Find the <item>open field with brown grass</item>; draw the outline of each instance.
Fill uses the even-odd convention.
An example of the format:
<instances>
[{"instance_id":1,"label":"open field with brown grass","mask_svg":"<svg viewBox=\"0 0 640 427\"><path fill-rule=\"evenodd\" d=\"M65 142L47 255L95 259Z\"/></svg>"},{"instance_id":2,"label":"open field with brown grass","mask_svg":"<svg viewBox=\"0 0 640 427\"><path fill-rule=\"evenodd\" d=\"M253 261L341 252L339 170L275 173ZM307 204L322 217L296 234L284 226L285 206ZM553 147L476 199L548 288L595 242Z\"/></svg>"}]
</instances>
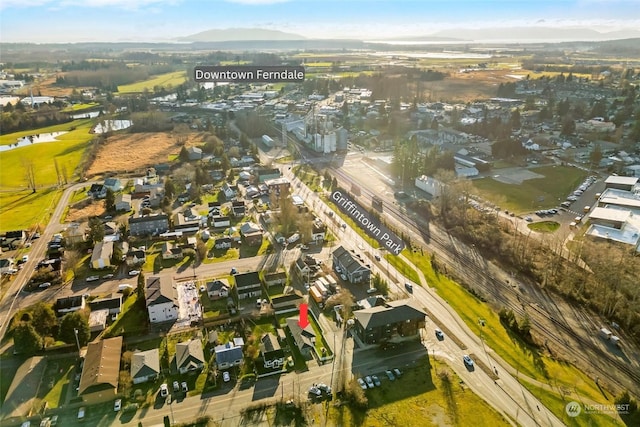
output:
<instances>
[{"instance_id":1,"label":"open field with brown grass","mask_svg":"<svg viewBox=\"0 0 640 427\"><path fill-rule=\"evenodd\" d=\"M424 99L432 101L453 101L464 102L493 97L497 96L498 84L518 81L513 77L508 76L516 74L510 70L498 70L476 71L464 73L448 70L451 74L442 81L427 82L423 84L423 95Z\"/></svg>"},{"instance_id":2,"label":"open field with brown grass","mask_svg":"<svg viewBox=\"0 0 640 427\"><path fill-rule=\"evenodd\" d=\"M87 176L91 177L109 172L118 172L135 171L155 164L169 162L169 155L178 155L181 147L175 136L170 133L143 133L121 134L110 137L100 149L95 160L87 171ZM201 133L192 133L187 136L186 147L203 143Z\"/></svg>"}]
</instances>

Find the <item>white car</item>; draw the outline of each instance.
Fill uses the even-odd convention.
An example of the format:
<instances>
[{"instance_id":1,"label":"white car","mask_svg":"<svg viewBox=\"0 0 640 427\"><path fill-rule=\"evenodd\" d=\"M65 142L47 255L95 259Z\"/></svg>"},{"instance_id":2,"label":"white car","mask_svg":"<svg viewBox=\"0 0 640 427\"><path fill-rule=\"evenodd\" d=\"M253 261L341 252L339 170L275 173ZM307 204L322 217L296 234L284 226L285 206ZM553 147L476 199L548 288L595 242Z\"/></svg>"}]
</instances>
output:
<instances>
[{"instance_id":1,"label":"white car","mask_svg":"<svg viewBox=\"0 0 640 427\"><path fill-rule=\"evenodd\" d=\"M223 381L225 382L229 382L231 378L230 379L230 375L228 371L224 371L223 374Z\"/></svg>"},{"instance_id":2,"label":"white car","mask_svg":"<svg viewBox=\"0 0 640 427\"><path fill-rule=\"evenodd\" d=\"M444 339L444 335L442 331L439 329L435 329L435 333L436 337L440 340L442 340Z\"/></svg>"},{"instance_id":3,"label":"white car","mask_svg":"<svg viewBox=\"0 0 640 427\"><path fill-rule=\"evenodd\" d=\"M128 273L130 277L131 276L135 276L140 274L140 271L138 270L132 270Z\"/></svg>"},{"instance_id":4,"label":"white car","mask_svg":"<svg viewBox=\"0 0 640 427\"><path fill-rule=\"evenodd\" d=\"M99 276L90 276L86 278L86 282L91 282L99 280Z\"/></svg>"},{"instance_id":5,"label":"white car","mask_svg":"<svg viewBox=\"0 0 640 427\"><path fill-rule=\"evenodd\" d=\"M168 387L166 383L165 383L160 386L160 396L164 398L168 396L169 392Z\"/></svg>"},{"instance_id":6,"label":"white car","mask_svg":"<svg viewBox=\"0 0 640 427\"><path fill-rule=\"evenodd\" d=\"M375 385L371 377L370 376L366 376L365 379L366 384L368 388L374 388L375 386Z\"/></svg>"},{"instance_id":7,"label":"white car","mask_svg":"<svg viewBox=\"0 0 640 427\"><path fill-rule=\"evenodd\" d=\"M110 279L114 277L114 274L108 273L110 274L103 275L102 278L105 279Z\"/></svg>"},{"instance_id":8,"label":"white car","mask_svg":"<svg viewBox=\"0 0 640 427\"><path fill-rule=\"evenodd\" d=\"M371 377L374 384L377 387L381 386L381 383L377 375L372 375Z\"/></svg>"},{"instance_id":9,"label":"white car","mask_svg":"<svg viewBox=\"0 0 640 427\"><path fill-rule=\"evenodd\" d=\"M365 390L367 389L367 385L363 379L361 378L359 378L357 379L358 383L363 390Z\"/></svg>"},{"instance_id":10,"label":"white car","mask_svg":"<svg viewBox=\"0 0 640 427\"><path fill-rule=\"evenodd\" d=\"M117 399L114 404L114 410L115 412L119 412L121 409L122 405L122 401L121 399Z\"/></svg>"},{"instance_id":11,"label":"white car","mask_svg":"<svg viewBox=\"0 0 640 427\"><path fill-rule=\"evenodd\" d=\"M474 363L471 357L467 355L464 355L463 357L463 361L466 366L470 368L472 368L474 365Z\"/></svg>"}]
</instances>

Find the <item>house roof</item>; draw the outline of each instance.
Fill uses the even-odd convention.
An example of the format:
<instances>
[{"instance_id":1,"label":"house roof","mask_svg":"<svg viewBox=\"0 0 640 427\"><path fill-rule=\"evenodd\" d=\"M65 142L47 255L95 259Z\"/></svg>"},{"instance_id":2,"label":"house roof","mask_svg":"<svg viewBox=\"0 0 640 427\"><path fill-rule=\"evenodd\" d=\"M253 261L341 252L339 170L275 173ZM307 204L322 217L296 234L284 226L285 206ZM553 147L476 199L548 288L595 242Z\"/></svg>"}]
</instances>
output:
<instances>
[{"instance_id":1,"label":"house roof","mask_svg":"<svg viewBox=\"0 0 640 427\"><path fill-rule=\"evenodd\" d=\"M115 201L116 205L118 203L126 202L127 203L131 203L132 199L131 195L129 194L121 194L123 193L116 195Z\"/></svg>"},{"instance_id":2,"label":"house roof","mask_svg":"<svg viewBox=\"0 0 640 427\"><path fill-rule=\"evenodd\" d=\"M133 353L131 360L131 377L134 378L147 377L151 375L156 375L160 373L159 350L157 348L149 350Z\"/></svg>"},{"instance_id":3,"label":"house roof","mask_svg":"<svg viewBox=\"0 0 640 427\"><path fill-rule=\"evenodd\" d=\"M84 297L81 295L75 295L73 296L65 297L57 299L55 305L55 310L70 309L76 307L81 307L83 303Z\"/></svg>"},{"instance_id":4,"label":"house roof","mask_svg":"<svg viewBox=\"0 0 640 427\"><path fill-rule=\"evenodd\" d=\"M216 356L216 363L219 365L223 363L233 363L243 358L243 354L242 347L236 346L231 342L214 347L214 351Z\"/></svg>"},{"instance_id":5,"label":"house roof","mask_svg":"<svg viewBox=\"0 0 640 427\"><path fill-rule=\"evenodd\" d=\"M355 311L354 314L357 322L365 329L417 319L424 320L426 313L417 307L412 299L393 301L381 306L377 306L361 310Z\"/></svg>"},{"instance_id":6,"label":"house roof","mask_svg":"<svg viewBox=\"0 0 640 427\"><path fill-rule=\"evenodd\" d=\"M176 300L176 293L172 283L171 277L167 276L152 276L147 279L145 290L146 299L145 300L147 306L173 302L174 304Z\"/></svg>"},{"instance_id":7,"label":"house roof","mask_svg":"<svg viewBox=\"0 0 640 427\"><path fill-rule=\"evenodd\" d=\"M118 178L114 178L113 177L105 179L104 184L104 186L109 187L113 187L117 185L119 186L120 185L120 181Z\"/></svg>"},{"instance_id":8,"label":"house roof","mask_svg":"<svg viewBox=\"0 0 640 427\"><path fill-rule=\"evenodd\" d=\"M275 307L275 305L284 303L289 302L295 303L296 302L303 299L303 296L298 293L293 293L289 294L272 297L271 300L272 303Z\"/></svg>"},{"instance_id":9,"label":"house roof","mask_svg":"<svg viewBox=\"0 0 640 427\"><path fill-rule=\"evenodd\" d=\"M101 259L107 259L111 258L113 251L113 241L105 241L103 242L98 242L94 247L91 257L91 263L92 263Z\"/></svg>"},{"instance_id":10,"label":"house roof","mask_svg":"<svg viewBox=\"0 0 640 427\"><path fill-rule=\"evenodd\" d=\"M141 223L155 221L163 220L168 222L168 216L165 214L159 214L157 215L152 215L137 217L136 218L130 217L129 220L129 224Z\"/></svg>"},{"instance_id":11,"label":"house roof","mask_svg":"<svg viewBox=\"0 0 640 427\"><path fill-rule=\"evenodd\" d=\"M236 284L236 289L241 289L247 287L251 287L258 284L261 284L260 278L258 272L254 271L255 272L250 272L238 274L234 276Z\"/></svg>"},{"instance_id":12,"label":"house roof","mask_svg":"<svg viewBox=\"0 0 640 427\"><path fill-rule=\"evenodd\" d=\"M203 364L205 361L204 353L201 341L196 339L193 339L188 341L179 343L176 344L176 366L179 368L188 368L190 365Z\"/></svg>"},{"instance_id":13,"label":"house roof","mask_svg":"<svg viewBox=\"0 0 640 427\"><path fill-rule=\"evenodd\" d=\"M286 323L299 349L301 350L305 348L313 348L316 337L315 331L309 323L303 330L300 326L298 322L299 321L298 317L291 317L286 319Z\"/></svg>"},{"instance_id":14,"label":"house roof","mask_svg":"<svg viewBox=\"0 0 640 427\"><path fill-rule=\"evenodd\" d=\"M228 288L229 287L227 283L226 283L221 280L215 280L213 281L207 282L206 286L208 292L214 292L218 291L218 292L224 288Z\"/></svg>"},{"instance_id":15,"label":"house roof","mask_svg":"<svg viewBox=\"0 0 640 427\"><path fill-rule=\"evenodd\" d=\"M264 277L265 281L272 281L286 279L287 277L286 273L281 271L282 272L277 272L266 274Z\"/></svg>"},{"instance_id":16,"label":"house roof","mask_svg":"<svg viewBox=\"0 0 640 427\"><path fill-rule=\"evenodd\" d=\"M267 333L262 336L261 341L261 345L260 345L262 353L266 353L281 350L280 342L279 344L277 337L271 333Z\"/></svg>"},{"instance_id":17,"label":"house roof","mask_svg":"<svg viewBox=\"0 0 640 427\"><path fill-rule=\"evenodd\" d=\"M89 303L89 308L93 311L104 309L112 309L121 308L122 302L122 295L112 296L112 297L94 300Z\"/></svg>"},{"instance_id":18,"label":"house roof","mask_svg":"<svg viewBox=\"0 0 640 427\"><path fill-rule=\"evenodd\" d=\"M262 228L258 225L254 223L250 222L246 222L240 227L240 231L242 235L245 235L253 233L262 232Z\"/></svg>"},{"instance_id":19,"label":"house roof","mask_svg":"<svg viewBox=\"0 0 640 427\"><path fill-rule=\"evenodd\" d=\"M119 375L120 361L123 338L120 336L90 343L88 345L78 391L80 396L87 393L105 386L108 388L117 388Z\"/></svg>"},{"instance_id":20,"label":"house roof","mask_svg":"<svg viewBox=\"0 0 640 427\"><path fill-rule=\"evenodd\" d=\"M339 264L346 269L348 273L354 273L359 270L363 269L370 270L364 263L354 256L347 250L344 247L340 246L333 253L334 260L338 260Z\"/></svg>"}]
</instances>

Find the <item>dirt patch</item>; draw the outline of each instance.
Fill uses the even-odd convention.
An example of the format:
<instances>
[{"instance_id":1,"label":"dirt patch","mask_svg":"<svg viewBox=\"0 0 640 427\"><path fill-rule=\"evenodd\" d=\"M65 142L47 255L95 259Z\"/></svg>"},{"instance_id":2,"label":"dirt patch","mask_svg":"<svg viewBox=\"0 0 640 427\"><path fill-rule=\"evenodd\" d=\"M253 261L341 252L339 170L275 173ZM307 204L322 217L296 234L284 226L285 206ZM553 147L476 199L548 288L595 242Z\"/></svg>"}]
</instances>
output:
<instances>
[{"instance_id":1,"label":"dirt patch","mask_svg":"<svg viewBox=\"0 0 640 427\"><path fill-rule=\"evenodd\" d=\"M435 101L443 99L448 99L454 101L465 102L496 97L500 83L515 82L514 78L507 76L511 71L503 70L498 70L474 71L465 73L461 73L456 70L444 69L450 74L445 79L438 81L424 83L423 97L428 100Z\"/></svg>"},{"instance_id":2,"label":"dirt patch","mask_svg":"<svg viewBox=\"0 0 640 427\"><path fill-rule=\"evenodd\" d=\"M178 155L182 146L174 135L170 133L134 133L130 134L123 134L111 137L107 141L99 150L95 160L87 171L87 176L91 177L110 172L135 172L158 163L166 163L171 155ZM202 133L192 133L186 137L186 147L203 143Z\"/></svg>"},{"instance_id":3,"label":"dirt patch","mask_svg":"<svg viewBox=\"0 0 640 427\"><path fill-rule=\"evenodd\" d=\"M508 184L522 184L526 180L544 178L544 175L538 174L530 170L523 168L506 168L500 170L498 174L493 176L493 179L500 182Z\"/></svg>"},{"instance_id":4,"label":"dirt patch","mask_svg":"<svg viewBox=\"0 0 640 427\"><path fill-rule=\"evenodd\" d=\"M75 205L70 207L68 212L65 218L65 222L80 222L86 220L91 217L103 215L106 211L104 201L90 201L88 202L79 203Z\"/></svg>"}]
</instances>

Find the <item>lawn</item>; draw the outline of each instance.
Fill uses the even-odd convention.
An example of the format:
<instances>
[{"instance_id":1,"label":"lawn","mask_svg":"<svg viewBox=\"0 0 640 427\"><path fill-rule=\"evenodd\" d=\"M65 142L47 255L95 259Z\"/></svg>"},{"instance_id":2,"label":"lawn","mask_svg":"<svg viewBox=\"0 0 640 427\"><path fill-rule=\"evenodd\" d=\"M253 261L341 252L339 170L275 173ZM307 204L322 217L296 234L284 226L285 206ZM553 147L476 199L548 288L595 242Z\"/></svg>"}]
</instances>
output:
<instances>
[{"instance_id":1,"label":"lawn","mask_svg":"<svg viewBox=\"0 0 640 427\"><path fill-rule=\"evenodd\" d=\"M20 138L37 134L40 134L56 132L69 131L58 139L63 140L68 139L69 135L77 132L83 130L89 131L93 122L91 119L79 119L70 122L29 130L0 135L0 145L7 145L15 143ZM50 143L41 143L37 146L42 146Z\"/></svg>"},{"instance_id":2,"label":"lawn","mask_svg":"<svg viewBox=\"0 0 640 427\"><path fill-rule=\"evenodd\" d=\"M147 310L141 309L140 304L136 304L138 297L135 291L124 301L121 313L118 316L116 320L105 332L105 337L123 335L128 336L137 335L141 335L147 332L148 319Z\"/></svg>"},{"instance_id":3,"label":"lawn","mask_svg":"<svg viewBox=\"0 0 640 427\"><path fill-rule=\"evenodd\" d=\"M517 213L527 212L538 209L546 209L555 207L584 180L588 173L576 168L560 166L545 166L533 169L535 173L544 175L544 178L527 180L520 184L508 184L497 181L490 177L471 181L478 192L480 196L497 204L501 207Z\"/></svg>"},{"instance_id":4,"label":"lawn","mask_svg":"<svg viewBox=\"0 0 640 427\"><path fill-rule=\"evenodd\" d=\"M445 366L435 362L433 366L425 356L416 366L406 369L401 377L392 382L383 376L379 376L382 383L381 387L365 391L369 404L369 409L365 412L352 409L348 406L336 407L332 404L329 409L327 424L336 425L364 425L372 427L384 426L455 425L463 426L472 425L476 427L494 427L510 425L504 418L477 395L468 389L453 372Z\"/></svg>"},{"instance_id":5,"label":"lawn","mask_svg":"<svg viewBox=\"0 0 640 427\"><path fill-rule=\"evenodd\" d=\"M66 130L75 125L76 129L60 136L58 142L42 143L18 148L0 153L0 213L0 223L5 230L26 228L35 223L47 223L50 215L61 194L57 187L57 176L54 158L61 170L66 170L68 180L72 182L86 147L93 136L89 133L91 126L91 120L79 120L70 123L0 136L0 143L5 144L12 143L19 137L37 133ZM36 185L38 189L34 194L28 189L25 177L25 162L33 165Z\"/></svg>"},{"instance_id":6,"label":"lawn","mask_svg":"<svg viewBox=\"0 0 640 427\"><path fill-rule=\"evenodd\" d=\"M75 367L76 357L69 357L71 358L57 359L48 361L46 371L40 384L39 394L39 398L45 401L50 409L62 406L65 402L67 391L70 383L72 383Z\"/></svg>"},{"instance_id":7,"label":"lawn","mask_svg":"<svg viewBox=\"0 0 640 427\"><path fill-rule=\"evenodd\" d=\"M118 93L140 93L147 89L152 92L155 86L167 87L170 86L175 87L185 82L187 77L186 75L186 71L177 71L156 76L152 78L143 81L125 85L118 86Z\"/></svg>"},{"instance_id":8,"label":"lawn","mask_svg":"<svg viewBox=\"0 0 640 427\"><path fill-rule=\"evenodd\" d=\"M536 396L538 397L544 406L550 409L553 413L557 415L564 424L569 427L596 426L602 427L607 426L623 426L624 424L621 420L605 414L601 414L584 413L584 405L581 404L582 412L575 417L569 417L566 412L566 406L569 402L576 401L580 404L582 400L574 396L563 398L561 394L556 394L540 387L534 386L524 381L520 381L524 386ZM611 401L606 404L612 404Z\"/></svg>"},{"instance_id":9,"label":"lawn","mask_svg":"<svg viewBox=\"0 0 640 427\"><path fill-rule=\"evenodd\" d=\"M402 259L396 255L387 254L383 256L396 270L404 276L408 278L412 283L420 284L420 280L417 272Z\"/></svg>"},{"instance_id":10,"label":"lawn","mask_svg":"<svg viewBox=\"0 0 640 427\"><path fill-rule=\"evenodd\" d=\"M533 231L549 233L554 232L560 228L560 223L553 221L543 221L527 224L527 227Z\"/></svg>"},{"instance_id":11,"label":"lawn","mask_svg":"<svg viewBox=\"0 0 640 427\"><path fill-rule=\"evenodd\" d=\"M436 289L437 293L452 307L473 333L483 338L484 342L512 367L516 368L523 374L557 388L562 387L571 392L570 398L578 398L575 393L579 395L601 403L607 403L592 379L583 372L571 364L551 359L540 354L538 350L527 345L512 335L501 323L497 314L486 304L482 302L457 283L445 276L434 272L431 266L429 257L406 250L402 252L408 259L422 270L430 286ZM479 319L484 319L484 327L479 323Z\"/></svg>"},{"instance_id":12,"label":"lawn","mask_svg":"<svg viewBox=\"0 0 640 427\"><path fill-rule=\"evenodd\" d=\"M87 103L73 104L64 108L61 112L77 112L86 109L90 109L96 107L97 107L101 104L94 102L90 102L92 103Z\"/></svg>"},{"instance_id":13,"label":"lawn","mask_svg":"<svg viewBox=\"0 0 640 427\"><path fill-rule=\"evenodd\" d=\"M314 331L321 339L315 341L315 350L318 357L331 357L333 354L333 350L328 344L324 336L323 331L320 327L317 321L313 315L309 314L308 317L311 325ZM325 349L325 353L323 355L323 349Z\"/></svg>"},{"instance_id":14,"label":"lawn","mask_svg":"<svg viewBox=\"0 0 640 427\"><path fill-rule=\"evenodd\" d=\"M211 300L206 292L202 292L200 296L200 301L203 307L204 314L203 314L205 318L208 318L220 316L222 314L227 312L227 302L226 298L221 298L217 300Z\"/></svg>"}]
</instances>

